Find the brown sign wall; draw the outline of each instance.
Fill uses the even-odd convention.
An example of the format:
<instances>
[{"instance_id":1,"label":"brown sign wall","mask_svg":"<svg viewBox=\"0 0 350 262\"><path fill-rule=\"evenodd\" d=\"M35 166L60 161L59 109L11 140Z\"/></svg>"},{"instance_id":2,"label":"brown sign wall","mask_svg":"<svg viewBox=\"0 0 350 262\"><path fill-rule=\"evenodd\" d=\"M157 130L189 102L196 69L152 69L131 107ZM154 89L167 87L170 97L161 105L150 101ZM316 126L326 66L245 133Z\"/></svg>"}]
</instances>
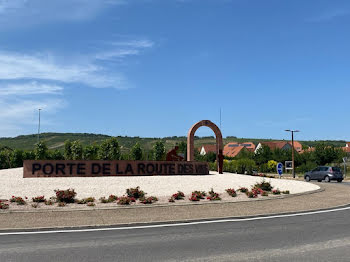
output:
<instances>
[{"instance_id":1,"label":"brown sign wall","mask_svg":"<svg viewBox=\"0 0 350 262\"><path fill-rule=\"evenodd\" d=\"M64 160L24 160L23 178L44 177L86 177L109 176L140 176L163 175L205 175L209 174L208 164L204 162L186 161L182 162L172 161L130 161L126 160L114 161L82 161L78 160L74 161Z\"/></svg>"}]
</instances>

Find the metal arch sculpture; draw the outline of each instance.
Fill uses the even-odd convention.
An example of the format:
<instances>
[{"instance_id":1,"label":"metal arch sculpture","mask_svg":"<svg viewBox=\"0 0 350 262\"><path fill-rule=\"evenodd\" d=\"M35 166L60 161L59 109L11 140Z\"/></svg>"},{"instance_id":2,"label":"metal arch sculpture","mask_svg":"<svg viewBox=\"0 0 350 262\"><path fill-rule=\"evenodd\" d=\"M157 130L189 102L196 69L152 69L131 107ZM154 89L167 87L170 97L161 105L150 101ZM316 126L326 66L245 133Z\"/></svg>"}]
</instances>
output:
<instances>
[{"instance_id":1,"label":"metal arch sculpture","mask_svg":"<svg viewBox=\"0 0 350 262\"><path fill-rule=\"evenodd\" d=\"M222 134L219 128L214 123L209 120L203 120L199 122L198 122L191 127L188 133L187 142L187 161L194 161L194 137L195 133L199 127L206 126L212 129L215 134L216 138L216 153L217 165L217 169L220 174L222 174L223 170L223 145Z\"/></svg>"}]
</instances>

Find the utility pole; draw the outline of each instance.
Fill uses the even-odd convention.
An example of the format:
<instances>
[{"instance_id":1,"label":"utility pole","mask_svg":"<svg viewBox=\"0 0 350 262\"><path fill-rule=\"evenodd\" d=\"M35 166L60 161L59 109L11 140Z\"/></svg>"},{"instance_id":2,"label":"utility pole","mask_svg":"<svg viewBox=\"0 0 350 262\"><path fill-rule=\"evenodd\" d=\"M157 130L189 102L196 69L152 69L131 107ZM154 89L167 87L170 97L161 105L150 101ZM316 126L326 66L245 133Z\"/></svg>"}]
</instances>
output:
<instances>
[{"instance_id":1,"label":"utility pole","mask_svg":"<svg viewBox=\"0 0 350 262\"><path fill-rule=\"evenodd\" d=\"M284 131L291 132L292 136L292 170L293 178L295 178L295 170L294 155L294 133L297 132L301 132L298 130L288 130L290 129Z\"/></svg>"},{"instance_id":2,"label":"utility pole","mask_svg":"<svg viewBox=\"0 0 350 262\"><path fill-rule=\"evenodd\" d=\"M40 113L42 109L39 108L38 110L39 114L39 118L38 121L39 119L38 124L38 130L37 143L39 143L40 139Z\"/></svg>"}]
</instances>

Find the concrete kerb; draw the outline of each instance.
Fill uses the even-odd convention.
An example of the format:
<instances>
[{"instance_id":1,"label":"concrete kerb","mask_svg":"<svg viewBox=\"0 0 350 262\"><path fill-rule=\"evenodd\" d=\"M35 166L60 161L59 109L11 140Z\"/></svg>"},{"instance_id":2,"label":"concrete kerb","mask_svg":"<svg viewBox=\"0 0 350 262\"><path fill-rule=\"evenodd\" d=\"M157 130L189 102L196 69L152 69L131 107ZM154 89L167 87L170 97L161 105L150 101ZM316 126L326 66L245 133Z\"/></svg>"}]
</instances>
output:
<instances>
[{"instance_id":1,"label":"concrete kerb","mask_svg":"<svg viewBox=\"0 0 350 262\"><path fill-rule=\"evenodd\" d=\"M195 202L179 203L165 204L157 204L157 203L149 205L126 206L104 207L94 208L96 207L86 208L62 209L58 207L54 209L37 210L0 210L0 214L19 213L36 213L59 212L87 212L103 210L131 209L146 208L174 207L181 206L189 206L194 205L192 206L209 205L221 205L238 203L256 201L265 201L295 197L312 194L319 193L325 191L325 188L321 188L314 190L300 193L292 194L281 195L277 195L273 197L260 198L256 199L251 199L236 201L225 201Z\"/></svg>"}]
</instances>

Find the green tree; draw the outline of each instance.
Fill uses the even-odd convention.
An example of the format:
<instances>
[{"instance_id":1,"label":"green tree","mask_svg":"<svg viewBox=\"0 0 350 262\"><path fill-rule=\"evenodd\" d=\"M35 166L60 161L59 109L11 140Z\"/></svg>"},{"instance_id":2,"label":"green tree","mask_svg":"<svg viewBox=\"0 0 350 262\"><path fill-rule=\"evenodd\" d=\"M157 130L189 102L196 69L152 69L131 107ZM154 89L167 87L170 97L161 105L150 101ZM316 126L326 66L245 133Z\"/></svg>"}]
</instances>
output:
<instances>
[{"instance_id":1,"label":"green tree","mask_svg":"<svg viewBox=\"0 0 350 262\"><path fill-rule=\"evenodd\" d=\"M98 158L101 160L119 160L121 156L120 147L117 139L113 137L102 142L98 151Z\"/></svg>"},{"instance_id":2,"label":"green tree","mask_svg":"<svg viewBox=\"0 0 350 262\"><path fill-rule=\"evenodd\" d=\"M132 147L131 152L131 156L132 160L142 160L143 153L141 147L139 143L138 142Z\"/></svg>"},{"instance_id":3,"label":"green tree","mask_svg":"<svg viewBox=\"0 0 350 262\"><path fill-rule=\"evenodd\" d=\"M72 153L71 149L72 143L70 140L66 140L64 144L64 158L67 160L71 160L72 158Z\"/></svg>"},{"instance_id":4,"label":"green tree","mask_svg":"<svg viewBox=\"0 0 350 262\"><path fill-rule=\"evenodd\" d=\"M86 146L83 150L83 159L86 160L94 160L98 159L98 154L99 146L94 144L95 145L90 145Z\"/></svg>"},{"instance_id":5,"label":"green tree","mask_svg":"<svg viewBox=\"0 0 350 262\"><path fill-rule=\"evenodd\" d=\"M48 148L45 142L41 141L39 141L35 146L34 152L35 156L35 160L44 160L48 159L49 154L48 152Z\"/></svg>"},{"instance_id":6,"label":"green tree","mask_svg":"<svg viewBox=\"0 0 350 262\"><path fill-rule=\"evenodd\" d=\"M322 142L323 143L319 143L316 145L314 154L316 163L319 165L323 165L330 164L334 162L341 162L341 160L344 155L344 151L339 148L336 148L332 145L328 145Z\"/></svg>"},{"instance_id":7,"label":"green tree","mask_svg":"<svg viewBox=\"0 0 350 262\"><path fill-rule=\"evenodd\" d=\"M164 160L165 156L165 149L164 142L162 141L157 141L154 146L153 148L154 154L154 160Z\"/></svg>"},{"instance_id":8,"label":"green tree","mask_svg":"<svg viewBox=\"0 0 350 262\"><path fill-rule=\"evenodd\" d=\"M266 163L271 159L272 159L272 153L271 149L267 146L266 145L262 145L262 147L258 149L255 155L254 156L254 161L259 165Z\"/></svg>"},{"instance_id":9,"label":"green tree","mask_svg":"<svg viewBox=\"0 0 350 262\"><path fill-rule=\"evenodd\" d=\"M21 150L16 149L14 150L10 153L10 157L11 167L13 168L18 167L22 167L23 165L23 151Z\"/></svg>"},{"instance_id":10,"label":"green tree","mask_svg":"<svg viewBox=\"0 0 350 262\"><path fill-rule=\"evenodd\" d=\"M54 160L63 160L65 159L63 153L60 151L56 149L57 150L49 151L49 159Z\"/></svg>"},{"instance_id":11,"label":"green tree","mask_svg":"<svg viewBox=\"0 0 350 262\"><path fill-rule=\"evenodd\" d=\"M76 140L71 143L71 160L81 160L83 157L83 149L82 145L80 141Z\"/></svg>"}]
</instances>

